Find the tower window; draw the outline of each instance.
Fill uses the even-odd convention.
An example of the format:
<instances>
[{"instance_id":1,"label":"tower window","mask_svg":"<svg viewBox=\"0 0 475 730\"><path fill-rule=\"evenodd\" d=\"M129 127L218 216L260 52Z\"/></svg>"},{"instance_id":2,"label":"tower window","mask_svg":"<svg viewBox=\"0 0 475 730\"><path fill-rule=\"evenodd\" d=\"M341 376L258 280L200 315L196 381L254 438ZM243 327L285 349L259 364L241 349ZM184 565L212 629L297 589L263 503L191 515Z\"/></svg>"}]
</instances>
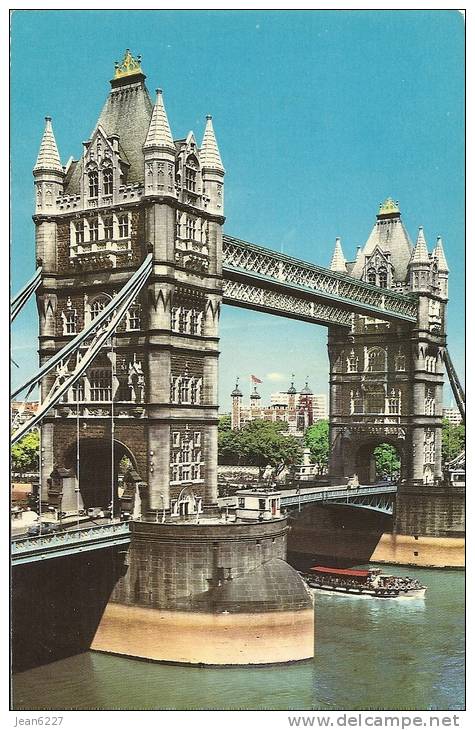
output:
<instances>
[{"instance_id":1,"label":"tower window","mask_svg":"<svg viewBox=\"0 0 475 730\"><path fill-rule=\"evenodd\" d=\"M379 275L379 286L385 288L387 288L388 284L388 276L387 269L383 267L384 268L380 268L378 273Z\"/></svg>"},{"instance_id":2,"label":"tower window","mask_svg":"<svg viewBox=\"0 0 475 730\"><path fill-rule=\"evenodd\" d=\"M347 372L350 373L356 373L358 369L358 357L356 356L354 351L352 350L348 358L347 359Z\"/></svg>"},{"instance_id":3,"label":"tower window","mask_svg":"<svg viewBox=\"0 0 475 730\"><path fill-rule=\"evenodd\" d=\"M80 244L84 243L84 221L82 220L78 220L75 224L75 240L76 244Z\"/></svg>"},{"instance_id":4,"label":"tower window","mask_svg":"<svg viewBox=\"0 0 475 730\"><path fill-rule=\"evenodd\" d=\"M367 370L370 372L382 372L386 370L386 355L385 351L381 348L375 348L370 350L368 354L368 363Z\"/></svg>"},{"instance_id":5,"label":"tower window","mask_svg":"<svg viewBox=\"0 0 475 730\"><path fill-rule=\"evenodd\" d=\"M99 237L99 222L97 217L95 217L89 220L89 240L92 241L98 241Z\"/></svg>"},{"instance_id":6,"label":"tower window","mask_svg":"<svg viewBox=\"0 0 475 730\"><path fill-rule=\"evenodd\" d=\"M373 284L371 285L376 285L376 273L375 269L369 269L367 275L367 279L368 283Z\"/></svg>"},{"instance_id":7,"label":"tower window","mask_svg":"<svg viewBox=\"0 0 475 730\"><path fill-rule=\"evenodd\" d=\"M112 240L113 238L113 218L112 216L108 216L103 218L104 234L104 238L107 240Z\"/></svg>"},{"instance_id":8,"label":"tower window","mask_svg":"<svg viewBox=\"0 0 475 730\"><path fill-rule=\"evenodd\" d=\"M388 413L391 415L400 415L401 407L401 394L399 390L396 396L396 391L393 389L388 400Z\"/></svg>"},{"instance_id":9,"label":"tower window","mask_svg":"<svg viewBox=\"0 0 475 730\"><path fill-rule=\"evenodd\" d=\"M396 371L405 371L406 367L406 360L405 355L399 352L395 359L395 367Z\"/></svg>"},{"instance_id":10,"label":"tower window","mask_svg":"<svg viewBox=\"0 0 475 730\"><path fill-rule=\"evenodd\" d=\"M103 195L112 195L113 191L113 172L110 168L103 171Z\"/></svg>"},{"instance_id":11,"label":"tower window","mask_svg":"<svg viewBox=\"0 0 475 730\"><path fill-rule=\"evenodd\" d=\"M191 334L200 334L200 314L201 314L199 310L193 309L192 311L191 309L190 331Z\"/></svg>"},{"instance_id":12,"label":"tower window","mask_svg":"<svg viewBox=\"0 0 475 730\"><path fill-rule=\"evenodd\" d=\"M63 311L62 315L63 319L63 334L76 334L77 330L77 314L76 309L68 309Z\"/></svg>"},{"instance_id":13,"label":"tower window","mask_svg":"<svg viewBox=\"0 0 475 730\"><path fill-rule=\"evenodd\" d=\"M425 398L425 415L435 415L435 396L434 389L430 388L427 388Z\"/></svg>"},{"instance_id":14,"label":"tower window","mask_svg":"<svg viewBox=\"0 0 475 730\"><path fill-rule=\"evenodd\" d=\"M119 233L119 238L127 238L129 235L129 219L127 214L123 215L120 215L118 219Z\"/></svg>"},{"instance_id":15,"label":"tower window","mask_svg":"<svg viewBox=\"0 0 475 730\"><path fill-rule=\"evenodd\" d=\"M99 187L98 182L98 171L92 171L88 173L89 187L89 198L98 198L98 191Z\"/></svg>"},{"instance_id":16,"label":"tower window","mask_svg":"<svg viewBox=\"0 0 475 730\"><path fill-rule=\"evenodd\" d=\"M185 237L190 240L194 241L196 236L196 220L190 216L187 216L186 220L185 233Z\"/></svg>"},{"instance_id":17,"label":"tower window","mask_svg":"<svg viewBox=\"0 0 475 730\"><path fill-rule=\"evenodd\" d=\"M352 415L359 415L363 414L364 410L364 406L363 399L359 390L355 392L351 391L350 409Z\"/></svg>"},{"instance_id":18,"label":"tower window","mask_svg":"<svg viewBox=\"0 0 475 730\"><path fill-rule=\"evenodd\" d=\"M179 308L175 307L173 307L171 311L171 328L173 331L177 331L178 322L178 318Z\"/></svg>"},{"instance_id":19,"label":"tower window","mask_svg":"<svg viewBox=\"0 0 475 730\"><path fill-rule=\"evenodd\" d=\"M187 403L189 402L189 398L190 382L188 378L182 378L180 385L180 402L183 403Z\"/></svg>"},{"instance_id":20,"label":"tower window","mask_svg":"<svg viewBox=\"0 0 475 730\"><path fill-rule=\"evenodd\" d=\"M179 311L179 332L185 333L187 332L188 320L189 310L187 310L182 307Z\"/></svg>"},{"instance_id":21,"label":"tower window","mask_svg":"<svg viewBox=\"0 0 475 730\"><path fill-rule=\"evenodd\" d=\"M112 392L111 371L107 369L94 369L90 371L89 379L90 385L90 400L97 402L105 402L111 400Z\"/></svg>"},{"instance_id":22,"label":"tower window","mask_svg":"<svg viewBox=\"0 0 475 730\"><path fill-rule=\"evenodd\" d=\"M191 192L195 192L196 188L196 170L187 165L185 168L185 188Z\"/></svg>"},{"instance_id":23,"label":"tower window","mask_svg":"<svg viewBox=\"0 0 475 730\"><path fill-rule=\"evenodd\" d=\"M126 319L126 330L139 330L141 326L141 308L139 304L132 304L129 308Z\"/></svg>"},{"instance_id":24,"label":"tower window","mask_svg":"<svg viewBox=\"0 0 475 730\"><path fill-rule=\"evenodd\" d=\"M100 313L106 307L110 300L106 297L99 297L92 302L90 306L90 314L91 320L95 319Z\"/></svg>"},{"instance_id":25,"label":"tower window","mask_svg":"<svg viewBox=\"0 0 475 730\"><path fill-rule=\"evenodd\" d=\"M73 402L84 401L85 397L85 389L84 378L80 378L72 387L72 398Z\"/></svg>"},{"instance_id":26,"label":"tower window","mask_svg":"<svg viewBox=\"0 0 475 730\"><path fill-rule=\"evenodd\" d=\"M384 414L385 410L385 395L384 390L380 390L367 392L365 396L365 412L368 414Z\"/></svg>"}]
</instances>

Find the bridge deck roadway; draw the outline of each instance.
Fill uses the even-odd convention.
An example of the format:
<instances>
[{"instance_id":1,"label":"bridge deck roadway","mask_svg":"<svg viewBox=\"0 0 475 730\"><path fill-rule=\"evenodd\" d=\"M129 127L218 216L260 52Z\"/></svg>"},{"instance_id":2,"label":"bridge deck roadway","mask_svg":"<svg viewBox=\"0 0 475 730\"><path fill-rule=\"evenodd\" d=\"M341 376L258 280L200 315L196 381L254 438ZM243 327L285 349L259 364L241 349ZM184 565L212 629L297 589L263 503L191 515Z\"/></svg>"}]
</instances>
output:
<instances>
[{"instance_id":1,"label":"bridge deck roadway","mask_svg":"<svg viewBox=\"0 0 475 730\"><path fill-rule=\"evenodd\" d=\"M397 485L391 484L376 484L349 488L347 485L315 488L311 487L298 489L284 490L279 490L281 495L281 507L290 507L319 502L331 503L344 502L356 505L359 501L361 503L369 497L389 496L397 494Z\"/></svg>"},{"instance_id":2,"label":"bridge deck roadway","mask_svg":"<svg viewBox=\"0 0 475 730\"><path fill-rule=\"evenodd\" d=\"M38 536L17 538L11 543L12 566L43 560L122 545L128 544L130 540L130 530L128 522L118 522L90 527L86 527Z\"/></svg>"}]
</instances>

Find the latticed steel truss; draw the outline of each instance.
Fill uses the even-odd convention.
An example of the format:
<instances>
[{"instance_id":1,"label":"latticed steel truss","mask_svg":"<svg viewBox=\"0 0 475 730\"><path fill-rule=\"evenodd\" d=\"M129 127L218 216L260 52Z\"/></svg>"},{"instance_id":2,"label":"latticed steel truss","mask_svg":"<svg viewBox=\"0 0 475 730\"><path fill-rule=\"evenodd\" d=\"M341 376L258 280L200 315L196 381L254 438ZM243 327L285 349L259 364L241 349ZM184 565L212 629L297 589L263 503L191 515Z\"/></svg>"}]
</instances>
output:
<instances>
[{"instance_id":1,"label":"latticed steel truss","mask_svg":"<svg viewBox=\"0 0 475 730\"><path fill-rule=\"evenodd\" d=\"M226 235L223 240L224 303L267 311L298 319L304 319L330 325L335 324L347 326L351 324L350 313L357 313L385 320L400 320L408 322L417 322L417 303L413 297L378 287L356 280L349 276L320 267Z\"/></svg>"}]
</instances>

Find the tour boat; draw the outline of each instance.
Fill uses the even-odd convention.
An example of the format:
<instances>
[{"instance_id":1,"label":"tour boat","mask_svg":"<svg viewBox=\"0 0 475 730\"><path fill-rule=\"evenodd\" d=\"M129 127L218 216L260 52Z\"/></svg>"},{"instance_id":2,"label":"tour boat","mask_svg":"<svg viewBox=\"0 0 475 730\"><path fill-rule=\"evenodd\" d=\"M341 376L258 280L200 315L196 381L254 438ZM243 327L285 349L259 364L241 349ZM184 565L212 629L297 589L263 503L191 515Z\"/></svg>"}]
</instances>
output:
<instances>
[{"instance_id":1,"label":"tour boat","mask_svg":"<svg viewBox=\"0 0 475 730\"><path fill-rule=\"evenodd\" d=\"M383 575L380 569L342 569L320 566L313 566L308 573L301 574L309 587L316 590L339 595L381 598L397 598L424 597L426 589L418 580L407 576Z\"/></svg>"}]
</instances>

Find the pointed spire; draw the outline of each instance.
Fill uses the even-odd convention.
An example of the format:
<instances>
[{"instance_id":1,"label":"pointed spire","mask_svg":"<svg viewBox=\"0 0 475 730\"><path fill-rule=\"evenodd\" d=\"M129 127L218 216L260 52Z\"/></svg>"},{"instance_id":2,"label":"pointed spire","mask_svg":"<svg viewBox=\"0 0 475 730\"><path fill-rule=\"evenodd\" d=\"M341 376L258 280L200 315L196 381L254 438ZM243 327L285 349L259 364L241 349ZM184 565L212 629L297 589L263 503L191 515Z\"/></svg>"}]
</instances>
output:
<instances>
[{"instance_id":1,"label":"pointed spire","mask_svg":"<svg viewBox=\"0 0 475 730\"><path fill-rule=\"evenodd\" d=\"M157 96L153 111L146 140L144 145L144 149L151 148L166 148L175 152L175 147L163 101L162 89L156 89Z\"/></svg>"},{"instance_id":2,"label":"pointed spire","mask_svg":"<svg viewBox=\"0 0 475 730\"><path fill-rule=\"evenodd\" d=\"M430 263L429 254L422 226L420 226L417 241L412 253L410 263Z\"/></svg>"},{"instance_id":3,"label":"pointed spire","mask_svg":"<svg viewBox=\"0 0 475 730\"><path fill-rule=\"evenodd\" d=\"M219 151L213 127L211 114L206 117L206 125L203 139L200 151L200 161L203 168L213 169L223 173L225 172Z\"/></svg>"},{"instance_id":4,"label":"pointed spire","mask_svg":"<svg viewBox=\"0 0 475 730\"><path fill-rule=\"evenodd\" d=\"M42 170L63 173L63 170L58 150L51 123L51 117L45 117L45 128L37 160L33 171L38 172Z\"/></svg>"},{"instance_id":5,"label":"pointed spire","mask_svg":"<svg viewBox=\"0 0 475 730\"><path fill-rule=\"evenodd\" d=\"M441 236L437 236L437 242L432 255L437 262L438 266L438 270L441 272L449 272L447 261L446 259Z\"/></svg>"},{"instance_id":6,"label":"pointed spire","mask_svg":"<svg viewBox=\"0 0 475 730\"><path fill-rule=\"evenodd\" d=\"M340 238L338 237L336 238L335 247L330 266L331 270L343 273L347 273L346 262L341 245Z\"/></svg>"}]
</instances>

